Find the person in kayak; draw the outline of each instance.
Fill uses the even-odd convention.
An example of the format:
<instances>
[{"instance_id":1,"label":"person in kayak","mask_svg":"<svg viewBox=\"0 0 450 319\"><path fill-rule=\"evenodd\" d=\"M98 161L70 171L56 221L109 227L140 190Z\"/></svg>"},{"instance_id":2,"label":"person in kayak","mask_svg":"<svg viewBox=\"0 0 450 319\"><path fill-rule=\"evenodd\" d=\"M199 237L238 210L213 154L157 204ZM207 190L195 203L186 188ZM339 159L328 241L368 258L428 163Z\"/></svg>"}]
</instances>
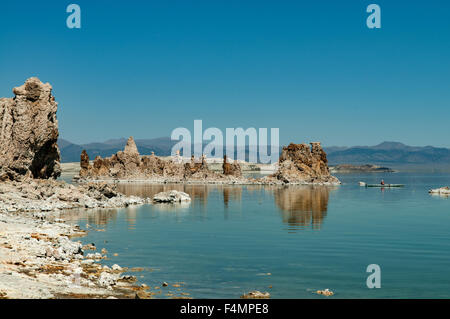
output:
<instances>
[{"instance_id":1,"label":"person in kayak","mask_svg":"<svg viewBox=\"0 0 450 319\"><path fill-rule=\"evenodd\" d=\"M382 179L380 184L382 185L385 185L384 179L383 181Z\"/></svg>"}]
</instances>

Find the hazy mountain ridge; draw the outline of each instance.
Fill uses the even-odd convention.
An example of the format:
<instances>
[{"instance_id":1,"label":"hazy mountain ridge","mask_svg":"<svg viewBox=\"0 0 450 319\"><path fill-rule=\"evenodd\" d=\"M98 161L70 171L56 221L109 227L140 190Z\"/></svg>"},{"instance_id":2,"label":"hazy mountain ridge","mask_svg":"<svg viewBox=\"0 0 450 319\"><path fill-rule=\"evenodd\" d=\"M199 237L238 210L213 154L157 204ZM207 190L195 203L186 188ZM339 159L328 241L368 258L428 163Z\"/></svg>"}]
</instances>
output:
<instances>
[{"instance_id":1,"label":"hazy mountain ridge","mask_svg":"<svg viewBox=\"0 0 450 319\"><path fill-rule=\"evenodd\" d=\"M120 139L109 140L104 142L98 142L79 145L75 144L63 139L58 139L58 144L60 148L61 156L61 162L78 162L80 159L80 155L83 149L85 149L92 160L97 156L108 157L123 149L128 139L122 138ZM176 142L167 137L168 138L142 139L135 140L137 146L141 155L149 155L154 151L156 155L165 156L170 155L171 149Z\"/></svg>"},{"instance_id":2,"label":"hazy mountain ridge","mask_svg":"<svg viewBox=\"0 0 450 319\"><path fill-rule=\"evenodd\" d=\"M367 164L365 163L388 165L406 165L410 164L421 165L427 165L431 164L442 165L450 165L450 149L444 148L440 148L429 146L422 147L410 146L396 142L385 142L374 146L360 146L350 147L343 149L325 148L330 164L334 165L343 163L354 164Z\"/></svg>"},{"instance_id":3,"label":"hazy mountain ridge","mask_svg":"<svg viewBox=\"0 0 450 319\"><path fill-rule=\"evenodd\" d=\"M403 165L414 165L425 166L433 164L439 166L450 166L450 149L430 146L419 147L415 146L410 146L397 142L384 142L374 146L337 147L339 146L323 147L327 154L330 165L345 164L372 164L396 166ZM98 143L90 143L82 145L75 144L63 139L59 139L58 143L60 147L62 162L79 162L81 151L85 148L90 158L93 159L97 156L107 157L124 148L127 139L121 138ZM163 138L145 139L136 139L135 141L141 155L150 155L152 151L157 155L164 156L170 155L171 148L177 141L171 141L169 137L161 137ZM248 156L248 148L246 152Z\"/></svg>"}]
</instances>

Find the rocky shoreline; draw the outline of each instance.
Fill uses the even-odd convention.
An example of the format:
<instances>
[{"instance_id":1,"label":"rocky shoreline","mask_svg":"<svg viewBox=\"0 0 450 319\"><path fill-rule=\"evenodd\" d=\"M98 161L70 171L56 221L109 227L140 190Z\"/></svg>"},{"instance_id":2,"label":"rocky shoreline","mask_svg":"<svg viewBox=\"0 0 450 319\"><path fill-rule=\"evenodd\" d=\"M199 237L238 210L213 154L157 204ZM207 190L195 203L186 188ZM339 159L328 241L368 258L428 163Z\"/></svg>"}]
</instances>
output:
<instances>
[{"instance_id":1,"label":"rocky shoreline","mask_svg":"<svg viewBox=\"0 0 450 319\"><path fill-rule=\"evenodd\" d=\"M42 298L150 298L152 294L145 285L137 286L135 276L123 275L126 269L116 265L110 267L99 265L98 260L107 256L97 253L93 254L86 253L91 247L83 247L81 243L71 240L71 238L86 235L85 231L76 226L69 225L59 218L57 213L9 213L1 212L0 220L0 298L7 298L33 299Z\"/></svg>"},{"instance_id":2,"label":"rocky shoreline","mask_svg":"<svg viewBox=\"0 0 450 319\"><path fill-rule=\"evenodd\" d=\"M12 181L0 183L0 212L31 212L36 211L41 212L63 210L77 208L111 208L126 207L130 205L137 205L149 202L151 200L133 196L126 196L116 191L116 186L101 182L78 185L69 184L63 181L47 180L35 180L33 179L26 182L18 182Z\"/></svg>"},{"instance_id":3,"label":"rocky shoreline","mask_svg":"<svg viewBox=\"0 0 450 319\"><path fill-rule=\"evenodd\" d=\"M113 208L144 204L151 200L137 197L129 197L116 192L114 186L103 183L94 183L77 186L54 180L30 180L25 183L12 181L0 183L0 297L6 298L135 298L137 293L142 299L152 296L144 288L134 285L135 278L121 275L125 269L117 266L112 269L100 265L97 261L107 256L97 254L88 254L78 242L74 242L69 238L86 235L85 231L65 223L58 217L60 212L77 208Z\"/></svg>"},{"instance_id":4,"label":"rocky shoreline","mask_svg":"<svg viewBox=\"0 0 450 319\"><path fill-rule=\"evenodd\" d=\"M74 237L84 236L86 232L78 227L67 224L59 216L61 212L78 208L113 208L144 204L151 200L132 196L126 196L117 192L114 186L103 183L93 183L77 186L61 181L32 179L25 182L17 182L13 181L0 183L0 298L136 298L149 298L152 294L146 291L147 287L135 285L136 278L132 276L121 276L125 269L117 265L111 268L99 265L98 261L107 257L99 253L91 254L80 243L70 240Z\"/></svg>"}]
</instances>

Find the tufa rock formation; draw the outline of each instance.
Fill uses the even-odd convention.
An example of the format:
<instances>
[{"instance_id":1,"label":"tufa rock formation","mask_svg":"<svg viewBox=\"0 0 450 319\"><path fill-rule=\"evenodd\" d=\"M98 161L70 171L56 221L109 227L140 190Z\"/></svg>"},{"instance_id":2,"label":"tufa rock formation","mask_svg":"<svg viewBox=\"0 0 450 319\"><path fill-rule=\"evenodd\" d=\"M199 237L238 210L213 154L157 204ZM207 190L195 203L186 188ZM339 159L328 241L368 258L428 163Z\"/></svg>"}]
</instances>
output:
<instances>
[{"instance_id":1,"label":"tufa rock formation","mask_svg":"<svg viewBox=\"0 0 450 319\"><path fill-rule=\"evenodd\" d=\"M283 149L279 159L279 167L277 172L271 176L285 183L321 183L340 184L339 180L335 177L331 175L329 171L327 157L319 142L313 142L310 147L306 144L291 144Z\"/></svg>"},{"instance_id":2,"label":"tufa rock formation","mask_svg":"<svg viewBox=\"0 0 450 319\"><path fill-rule=\"evenodd\" d=\"M159 158L153 154L149 156L140 156L134 140L130 136L123 151L120 151L108 158L95 157L93 165L89 165L89 157L84 150L81 155L80 164L81 168L79 177L86 180L93 179L112 179L145 180L157 182L203 182L243 184L340 184L339 180L330 174L327 163L326 155L319 143L311 143L311 148L305 144L291 144L284 148L279 160L278 170L275 174L258 179L248 178L243 177L241 168L237 160L230 164L225 155L222 167L223 173L217 173L208 168L206 157L196 158L192 156L189 162L183 164L183 160L178 154L172 158L166 159Z\"/></svg>"},{"instance_id":3,"label":"tufa rock formation","mask_svg":"<svg viewBox=\"0 0 450 319\"><path fill-rule=\"evenodd\" d=\"M128 155L131 156L139 156L139 153L133 137L129 137L128 139L125 147L123 153Z\"/></svg>"},{"instance_id":4,"label":"tufa rock formation","mask_svg":"<svg viewBox=\"0 0 450 319\"><path fill-rule=\"evenodd\" d=\"M89 157L85 151L81 152L80 163L81 170L79 174L81 178L116 178L120 179L133 178L162 177L183 177L186 170L182 163L175 163L171 161L165 161L161 159L153 154L149 156L141 156L139 153L133 137L130 137L123 151L120 151L108 158L96 157L92 165L89 164Z\"/></svg>"},{"instance_id":5,"label":"tufa rock formation","mask_svg":"<svg viewBox=\"0 0 450 319\"><path fill-rule=\"evenodd\" d=\"M224 154L222 169L223 167L223 174L229 176L241 177L242 175L242 171L240 166L236 159L233 164L228 163L226 154L225 156Z\"/></svg>"},{"instance_id":6,"label":"tufa rock formation","mask_svg":"<svg viewBox=\"0 0 450 319\"><path fill-rule=\"evenodd\" d=\"M80 173L79 173L81 177L85 177L89 174L88 173L90 166L89 157L86 151L87 150L83 150L80 157Z\"/></svg>"},{"instance_id":7,"label":"tufa rock formation","mask_svg":"<svg viewBox=\"0 0 450 319\"><path fill-rule=\"evenodd\" d=\"M210 170L209 169L206 161L206 157L202 154L201 161L197 162L194 155L191 156L191 160L190 162L185 164L184 169L184 178L187 179L205 179L209 177L217 177L215 173Z\"/></svg>"},{"instance_id":8,"label":"tufa rock formation","mask_svg":"<svg viewBox=\"0 0 450 319\"><path fill-rule=\"evenodd\" d=\"M206 179L220 179L225 177L212 171L208 168L205 155L198 159L192 156L191 161L185 164L179 155L169 159L163 159L156 156L154 154L141 156L132 137L130 137L123 151L120 151L108 158L96 157L92 165L90 165L88 155L84 150L81 154L80 159L80 170L79 177L82 179L138 179L169 180L177 182L188 180L195 180L200 181ZM233 169L237 170L235 165Z\"/></svg>"},{"instance_id":9,"label":"tufa rock formation","mask_svg":"<svg viewBox=\"0 0 450 319\"><path fill-rule=\"evenodd\" d=\"M51 92L53 87L48 83L44 84L37 78L29 78L23 86L13 88L14 98L0 98L0 180L15 180L19 181L28 178L44 179L51 178L56 178L61 174L60 163L60 154L57 144L58 134L58 122L56 118L57 104Z\"/></svg>"},{"instance_id":10,"label":"tufa rock formation","mask_svg":"<svg viewBox=\"0 0 450 319\"><path fill-rule=\"evenodd\" d=\"M227 160L227 156L225 155L224 154L222 167L223 169L223 174L226 175L231 175L231 164L229 164Z\"/></svg>"}]
</instances>

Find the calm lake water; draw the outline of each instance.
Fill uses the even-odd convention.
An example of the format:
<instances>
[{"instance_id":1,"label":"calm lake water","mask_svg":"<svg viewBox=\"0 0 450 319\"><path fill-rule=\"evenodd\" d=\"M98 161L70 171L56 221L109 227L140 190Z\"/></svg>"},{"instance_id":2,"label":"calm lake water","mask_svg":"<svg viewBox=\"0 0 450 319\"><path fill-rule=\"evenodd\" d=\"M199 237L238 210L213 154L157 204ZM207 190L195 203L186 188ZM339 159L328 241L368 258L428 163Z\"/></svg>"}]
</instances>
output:
<instances>
[{"instance_id":1,"label":"calm lake water","mask_svg":"<svg viewBox=\"0 0 450 319\"><path fill-rule=\"evenodd\" d=\"M192 203L184 205L147 205L123 209L86 211L75 217L76 212L67 213L65 217L85 228L87 223L93 228L106 231L90 231L87 237L81 238L82 243L94 242L99 249L106 248L110 259L103 262L108 265L116 263L124 267L144 267L143 271L130 273L151 287L160 286L163 281L170 283L157 297L166 298L168 292L177 296L187 292L192 298L238 298L245 292L257 290L270 292L272 298L323 298L313 293L319 289L329 288L335 292L334 298L450 298L450 198L428 195L427 189L450 185L450 175L398 173L395 174L345 175L338 176L344 184L338 187L262 187L258 186L126 185L120 187L123 192L140 196L151 196L157 192L175 189L191 194ZM368 289L366 284L368 264L378 264L381 268L381 289ZM363 188L358 186L359 180L377 184L383 177L387 183L404 183L406 188L392 189ZM180 288L172 287L177 282L182 283Z\"/></svg>"}]
</instances>

